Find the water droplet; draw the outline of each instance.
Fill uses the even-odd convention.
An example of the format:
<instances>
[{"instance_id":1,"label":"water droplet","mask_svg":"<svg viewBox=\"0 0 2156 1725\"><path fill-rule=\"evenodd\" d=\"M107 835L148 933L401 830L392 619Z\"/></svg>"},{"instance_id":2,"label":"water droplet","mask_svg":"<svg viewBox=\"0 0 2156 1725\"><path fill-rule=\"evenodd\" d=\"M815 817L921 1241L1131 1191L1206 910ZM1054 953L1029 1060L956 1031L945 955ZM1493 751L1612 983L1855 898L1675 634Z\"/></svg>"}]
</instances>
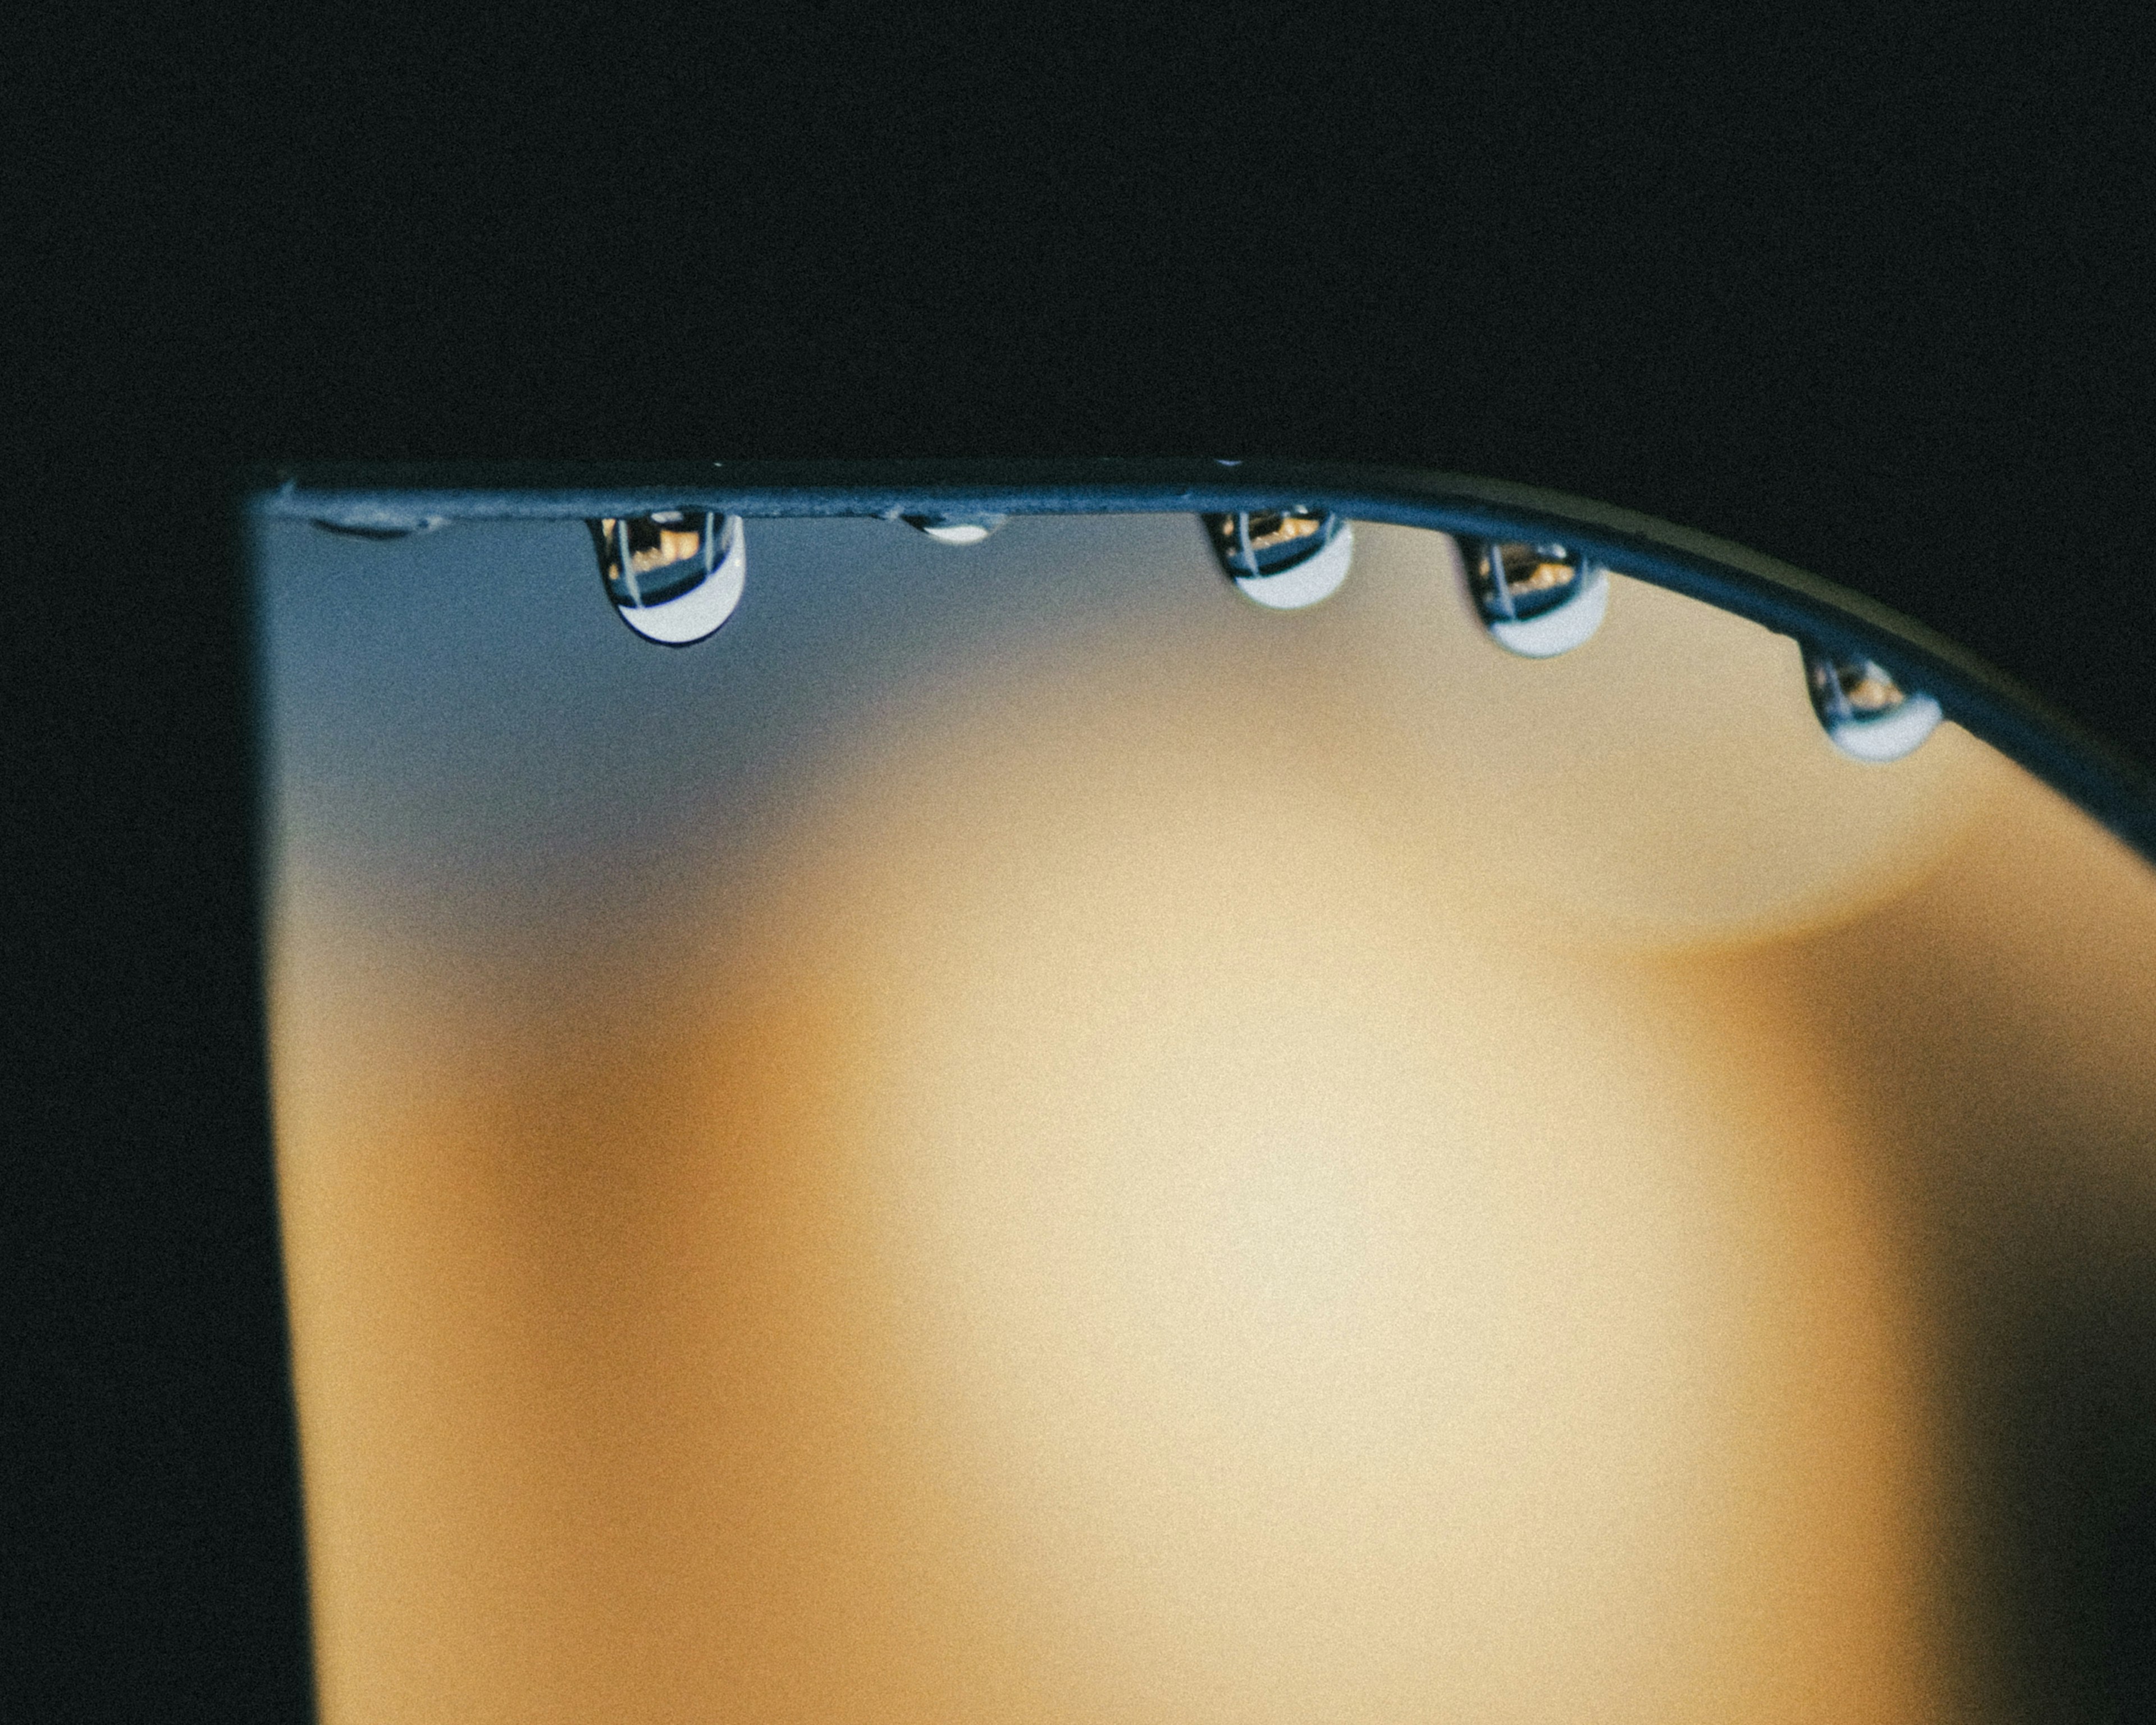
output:
<instances>
[{"instance_id":1,"label":"water droplet","mask_svg":"<svg viewBox=\"0 0 2156 1725\"><path fill-rule=\"evenodd\" d=\"M1008 517L999 514L942 515L909 514L901 519L937 542L952 545L968 545L979 542L1004 525Z\"/></svg>"},{"instance_id":2,"label":"water droplet","mask_svg":"<svg viewBox=\"0 0 2156 1725\"><path fill-rule=\"evenodd\" d=\"M1892 762L1910 754L1932 734L1944 716L1938 701L1926 693L1906 689L1888 670L1861 655L1837 654L1807 643L1803 648L1808 686L1815 713L1830 740L1848 756L1867 762Z\"/></svg>"},{"instance_id":3,"label":"water droplet","mask_svg":"<svg viewBox=\"0 0 2156 1725\"><path fill-rule=\"evenodd\" d=\"M1557 543L1462 540L1460 545L1476 609L1492 639L1510 652L1529 658L1551 658L1584 644L1599 630L1606 612L1609 592L1609 572L1604 567Z\"/></svg>"},{"instance_id":4,"label":"water droplet","mask_svg":"<svg viewBox=\"0 0 2156 1725\"><path fill-rule=\"evenodd\" d=\"M1270 608L1294 609L1315 604L1335 593L1346 578L1353 556L1353 526L1339 516L1300 508L1202 516L1208 535L1225 572L1242 594Z\"/></svg>"},{"instance_id":5,"label":"water droplet","mask_svg":"<svg viewBox=\"0 0 2156 1725\"><path fill-rule=\"evenodd\" d=\"M319 530L337 536L377 541L388 541L431 531L448 524L446 517L426 516L414 521L388 523L352 523L316 519L311 523Z\"/></svg>"},{"instance_id":6,"label":"water droplet","mask_svg":"<svg viewBox=\"0 0 2156 1725\"><path fill-rule=\"evenodd\" d=\"M644 639L680 647L703 639L718 629L737 609L743 591L746 567L743 524L741 517L696 511L668 511L636 517L603 519L589 522L608 597L625 624Z\"/></svg>"}]
</instances>

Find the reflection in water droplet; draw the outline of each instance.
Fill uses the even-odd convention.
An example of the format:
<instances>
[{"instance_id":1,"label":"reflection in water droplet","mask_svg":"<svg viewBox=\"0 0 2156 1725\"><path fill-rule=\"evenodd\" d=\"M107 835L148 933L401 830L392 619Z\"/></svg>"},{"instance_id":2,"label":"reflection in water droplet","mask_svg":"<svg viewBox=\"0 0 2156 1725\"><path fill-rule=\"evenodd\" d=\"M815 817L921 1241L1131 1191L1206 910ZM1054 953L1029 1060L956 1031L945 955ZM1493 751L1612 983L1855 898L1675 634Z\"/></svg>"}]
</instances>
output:
<instances>
[{"instance_id":1,"label":"reflection in water droplet","mask_svg":"<svg viewBox=\"0 0 2156 1725\"><path fill-rule=\"evenodd\" d=\"M1551 658L1583 644L1598 631L1606 612L1609 589L1608 570L1561 545L1462 539L1460 545L1476 609L1492 639L1510 652L1529 658Z\"/></svg>"},{"instance_id":2,"label":"reflection in water droplet","mask_svg":"<svg viewBox=\"0 0 2156 1725\"><path fill-rule=\"evenodd\" d=\"M637 517L603 519L588 522L608 597L625 624L643 638L674 647L690 644L715 633L736 611L744 589L746 560L742 519L697 511L669 511Z\"/></svg>"},{"instance_id":3,"label":"reflection in water droplet","mask_svg":"<svg viewBox=\"0 0 2156 1725\"><path fill-rule=\"evenodd\" d=\"M1270 511L1209 515L1201 517L1224 570L1241 593L1269 608L1293 609L1316 604L1337 591L1346 578L1353 556L1352 525L1338 516L1299 507Z\"/></svg>"},{"instance_id":4,"label":"reflection in water droplet","mask_svg":"<svg viewBox=\"0 0 2156 1725\"><path fill-rule=\"evenodd\" d=\"M999 514L936 515L911 514L902 517L906 522L939 542L952 545L968 545L979 542L1004 525L1008 517Z\"/></svg>"},{"instance_id":5,"label":"reflection in water droplet","mask_svg":"<svg viewBox=\"0 0 2156 1725\"><path fill-rule=\"evenodd\" d=\"M1905 689L1892 675L1874 661L1860 655L1837 654L1807 643L1803 646L1807 683L1815 710L1829 737L1848 756L1868 762L1891 762L1908 755L1929 737L1944 716L1938 701L1929 695Z\"/></svg>"}]
</instances>

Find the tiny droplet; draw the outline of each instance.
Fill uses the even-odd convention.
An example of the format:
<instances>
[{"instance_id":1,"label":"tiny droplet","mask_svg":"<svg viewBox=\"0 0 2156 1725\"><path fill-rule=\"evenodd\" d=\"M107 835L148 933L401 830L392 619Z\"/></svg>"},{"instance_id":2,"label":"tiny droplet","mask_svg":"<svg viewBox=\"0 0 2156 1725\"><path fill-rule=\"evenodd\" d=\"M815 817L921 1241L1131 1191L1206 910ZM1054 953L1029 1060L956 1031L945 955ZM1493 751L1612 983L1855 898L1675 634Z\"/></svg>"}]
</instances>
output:
<instances>
[{"instance_id":1,"label":"tiny droplet","mask_svg":"<svg viewBox=\"0 0 2156 1725\"><path fill-rule=\"evenodd\" d=\"M997 514L951 515L908 514L901 518L908 524L938 542L949 545L968 545L979 542L1004 525L1008 517Z\"/></svg>"},{"instance_id":2,"label":"tiny droplet","mask_svg":"<svg viewBox=\"0 0 2156 1725\"><path fill-rule=\"evenodd\" d=\"M690 509L588 521L608 598L624 622L640 637L663 644L682 647L709 637L732 615L742 598L747 567L742 519Z\"/></svg>"},{"instance_id":3,"label":"tiny droplet","mask_svg":"<svg viewBox=\"0 0 2156 1725\"><path fill-rule=\"evenodd\" d=\"M1341 516L1300 508L1202 516L1209 540L1225 573L1243 595L1271 609L1297 609L1316 604L1336 593L1346 578L1353 557L1353 526Z\"/></svg>"},{"instance_id":4,"label":"tiny droplet","mask_svg":"<svg viewBox=\"0 0 2156 1725\"><path fill-rule=\"evenodd\" d=\"M1909 755L1931 735L1944 716L1939 701L1928 694L1907 689L1877 662L1862 655L1833 652L1812 644L1803 644L1807 685L1815 712L1829 738L1846 755L1866 762L1892 762Z\"/></svg>"},{"instance_id":5,"label":"tiny droplet","mask_svg":"<svg viewBox=\"0 0 2156 1725\"><path fill-rule=\"evenodd\" d=\"M434 531L447 524L446 517L428 516L413 521L389 523L352 523L317 519L311 523L319 530L337 536L377 541L388 541Z\"/></svg>"},{"instance_id":6,"label":"tiny droplet","mask_svg":"<svg viewBox=\"0 0 2156 1725\"><path fill-rule=\"evenodd\" d=\"M1609 592L1609 572L1604 567L1558 544L1462 539L1460 546L1476 610L1493 641L1514 655L1537 659L1553 657L1582 645L1598 632L1606 613Z\"/></svg>"}]
</instances>

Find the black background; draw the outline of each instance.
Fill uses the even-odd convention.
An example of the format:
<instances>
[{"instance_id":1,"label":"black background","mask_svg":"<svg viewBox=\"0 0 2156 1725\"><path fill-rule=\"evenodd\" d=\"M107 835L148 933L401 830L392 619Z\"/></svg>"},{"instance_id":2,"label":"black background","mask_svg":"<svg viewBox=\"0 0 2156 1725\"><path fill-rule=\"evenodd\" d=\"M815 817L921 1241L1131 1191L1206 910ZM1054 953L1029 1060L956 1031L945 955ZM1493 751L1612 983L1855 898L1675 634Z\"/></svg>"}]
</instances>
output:
<instances>
[{"instance_id":1,"label":"black background","mask_svg":"<svg viewBox=\"0 0 2156 1725\"><path fill-rule=\"evenodd\" d=\"M300 1719L309 1712L305 1604L260 1050L242 604L226 490L239 463L283 459L1071 454L1281 454L1407 461L1553 486L1718 532L1869 592L1958 639L2150 763L2156 763L2156 582L2150 581L2151 166L2129 12L1970 10L1917 28L1854 7L1691 26L1634 9L1600 29L1430 12L1332 24L1262 5L1191 29L1158 11L939 29L904 17L868 29L812 7L754 34L713 14L652 44L526 12L392 44L362 19L335 39L260 10L179 23L119 16L79 37L17 42L9 159L33 169L10 210L9 607L5 643L7 1545L0 1715L14 1720ZM2146 1397L2079 1419L2076 1384L2140 1383L2148 1330L2137 1321L2031 1399L2030 1566L2031 1664L2056 1719L2129 1717L2156 1654L2156 1469Z\"/></svg>"}]
</instances>

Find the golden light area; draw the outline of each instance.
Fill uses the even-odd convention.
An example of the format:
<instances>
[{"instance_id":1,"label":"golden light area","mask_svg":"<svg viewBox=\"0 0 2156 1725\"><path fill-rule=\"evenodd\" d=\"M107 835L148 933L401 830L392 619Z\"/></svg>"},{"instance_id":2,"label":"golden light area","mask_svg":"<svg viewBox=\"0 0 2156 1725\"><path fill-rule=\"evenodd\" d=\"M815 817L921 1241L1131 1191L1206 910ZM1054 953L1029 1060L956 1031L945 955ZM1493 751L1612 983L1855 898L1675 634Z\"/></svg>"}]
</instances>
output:
<instances>
[{"instance_id":1,"label":"golden light area","mask_svg":"<svg viewBox=\"0 0 2156 1725\"><path fill-rule=\"evenodd\" d=\"M811 962L861 978L857 1036L871 1057L858 1110L870 1199L860 1224L902 1298L893 1333L948 1493L976 1505L1003 1600L1026 1603L1061 1672L1052 1717L1091 1719L1491 1719L1915 1717L1923 1694L1917 1504L1896 1314L1846 1135L1800 1049L1775 1049L1740 985L1669 971L1540 955L1483 937L1357 816L1354 759L1326 736L1255 745L1224 724L1232 696L1182 725L1135 691L1083 716L1040 690L990 783L885 772L871 875L818 895L849 908L902 880L906 903L866 925L848 909Z\"/></svg>"},{"instance_id":2,"label":"golden light area","mask_svg":"<svg viewBox=\"0 0 2156 1725\"><path fill-rule=\"evenodd\" d=\"M1577 713L1484 710L1477 670L1424 685L1452 726L1439 751L1371 665L1387 588L1380 556L1312 631L1254 616L1030 651L906 691L814 774L747 872L699 868L631 941L561 940L493 958L398 942L356 911L362 889L295 834L281 863L271 972L277 1126L323 1718L357 1722L750 1719L887 1725L1311 1725L1311 1722L1907 1722L1943 1717L1928 1346L1870 1137L1789 972L1735 955L1621 952L1642 928L1732 931L1860 908L1947 853L1928 816L1979 776L1950 741L1934 767L1855 768L1807 732L1758 723L1759 759L1732 768L1638 696L1723 690L1721 619L1645 607L1663 670L1631 665L1616 605ZM1489 878L1459 864L1496 839L1530 902L1628 921L1614 944L1490 913ZM1776 857L1764 831L1800 749L1860 787ZM1739 835L1649 868L1651 834L1712 826L1631 803L1733 784ZM1517 802L1579 783L1584 757L1616 782L1588 794L1630 822L1583 860L1553 850L1587 817ZM1526 788L1471 758L1499 738L1525 763ZM1613 739L1598 714L1651 721Z\"/></svg>"},{"instance_id":3,"label":"golden light area","mask_svg":"<svg viewBox=\"0 0 2156 1725\"><path fill-rule=\"evenodd\" d=\"M1324 631L1342 652L1338 675L1368 694L1373 735L1414 738L1399 764L1402 808L1427 813L1426 850L1454 853L1470 877L1497 885L1485 915L1513 915L1539 936L1612 946L1673 947L1773 938L1830 925L1905 891L1943 856L2002 783L2003 762L1955 726L1945 725L1915 754L1881 773L1848 762L1823 737L1806 699L1800 655L1794 641L1662 589L1615 575L1606 623L1592 641L1559 659L1528 665L1490 647L1473 623L1454 541L1411 529L1358 529L1356 572Z\"/></svg>"}]
</instances>

